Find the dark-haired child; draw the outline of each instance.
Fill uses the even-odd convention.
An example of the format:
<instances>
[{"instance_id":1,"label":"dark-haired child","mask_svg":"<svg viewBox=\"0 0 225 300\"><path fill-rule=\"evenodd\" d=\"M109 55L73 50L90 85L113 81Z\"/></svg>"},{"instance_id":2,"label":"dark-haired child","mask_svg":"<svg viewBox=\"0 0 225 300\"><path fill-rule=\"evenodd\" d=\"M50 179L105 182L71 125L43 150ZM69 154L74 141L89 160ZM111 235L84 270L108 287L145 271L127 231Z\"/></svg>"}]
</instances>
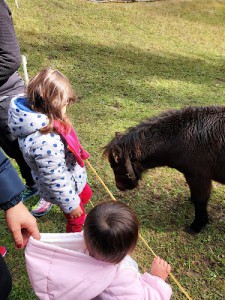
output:
<instances>
[{"instance_id":1,"label":"dark-haired child","mask_svg":"<svg viewBox=\"0 0 225 300\"><path fill-rule=\"evenodd\" d=\"M111 300L115 299L122 300L138 300L156 299L166 300L170 299L172 292L171 288L165 281L170 272L170 265L165 261L158 257L153 260L151 272L142 274L139 273L137 264L129 255L135 249L138 237L138 221L133 211L126 205L122 203L113 201L99 204L91 210L86 219L83 233L59 234L42 234L41 241L37 241L31 238L26 249L26 264L29 277L36 295L42 300L46 299L75 300L73 299L86 300L94 299L97 300Z\"/></svg>"}]
</instances>

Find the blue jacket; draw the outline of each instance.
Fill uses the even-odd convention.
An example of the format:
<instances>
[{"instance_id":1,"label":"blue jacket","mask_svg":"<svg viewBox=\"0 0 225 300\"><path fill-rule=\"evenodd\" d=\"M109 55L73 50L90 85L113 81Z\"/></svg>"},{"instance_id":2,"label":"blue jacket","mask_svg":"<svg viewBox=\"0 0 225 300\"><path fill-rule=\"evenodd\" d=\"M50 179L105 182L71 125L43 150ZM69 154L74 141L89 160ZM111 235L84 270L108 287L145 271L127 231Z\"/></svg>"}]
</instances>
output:
<instances>
[{"instance_id":1,"label":"blue jacket","mask_svg":"<svg viewBox=\"0 0 225 300\"><path fill-rule=\"evenodd\" d=\"M21 194L25 188L18 174L7 157L5 155L1 149L0 150L0 202L0 206L3 210L7 210L9 208L14 206L20 202L21 200Z\"/></svg>"}]
</instances>

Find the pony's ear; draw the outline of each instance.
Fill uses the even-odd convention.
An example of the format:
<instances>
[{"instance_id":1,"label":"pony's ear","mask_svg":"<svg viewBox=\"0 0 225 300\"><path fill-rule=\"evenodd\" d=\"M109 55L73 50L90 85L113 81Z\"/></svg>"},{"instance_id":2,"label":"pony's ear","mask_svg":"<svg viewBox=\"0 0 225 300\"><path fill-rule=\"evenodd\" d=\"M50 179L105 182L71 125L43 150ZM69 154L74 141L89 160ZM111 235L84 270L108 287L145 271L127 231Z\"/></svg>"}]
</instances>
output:
<instances>
[{"instance_id":1,"label":"pony's ear","mask_svg":"<svg viewBox=\"0 0 225 300\"><path fill-rule=\"evenodd\" d=\"M116 163L120 162L119 161L120 158L121 160L122 155L122 150L117 146L113 148L112 147L111 152L113 157Z\"/></svg>"},{"instance_id":2,"label":"pony's ear","mask_svg":"<svg viewBox=\"0 0 225 300\"><path fill-rule=\"evenodd\" d=\"M119 139L121 138L123 134L119 132L115 132L115 136L118 140Z\"/></svg>"},{"instance_id":3,"label":"pony's ear","mask_svg":"<svg viewBox=\"0 0 225 300\"><path fill-rule=\"evenodd\" d=\"M119 159L118 153L115 153L118 151L112 150L112 155L116 163L118 163Z\"/></svg>"}]
</instances>

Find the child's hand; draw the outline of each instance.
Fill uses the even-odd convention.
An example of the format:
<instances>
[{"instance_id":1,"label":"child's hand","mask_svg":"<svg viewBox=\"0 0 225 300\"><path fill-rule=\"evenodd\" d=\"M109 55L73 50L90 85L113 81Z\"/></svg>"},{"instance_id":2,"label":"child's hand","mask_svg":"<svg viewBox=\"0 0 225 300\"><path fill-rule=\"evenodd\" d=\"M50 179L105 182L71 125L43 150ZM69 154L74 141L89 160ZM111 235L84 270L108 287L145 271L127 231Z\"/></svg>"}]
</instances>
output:
<instances>
[{"instance_id":1,"label":"child's hand","mask_svg":"<svg viewBox=\"0 0 225 300\"><path fill-rule=\"evenodd\" d=\"M83 213L83 212L80 206L78 206L78 207L69 213L70 218L75 218L80 217Z\"/></svg>"},{"instance_id":2,"label":"child's hand","mask_svg":"<svg viewBox=\"0 0 225 300\"><path fill-rule=\"evenodd\" d=\"M164 282L167 278L171 270L171 266L164 260L159 257L155 257L152 264L151 271L151 275L157 276L164 280Z\"/></svg>"}]
</instances>

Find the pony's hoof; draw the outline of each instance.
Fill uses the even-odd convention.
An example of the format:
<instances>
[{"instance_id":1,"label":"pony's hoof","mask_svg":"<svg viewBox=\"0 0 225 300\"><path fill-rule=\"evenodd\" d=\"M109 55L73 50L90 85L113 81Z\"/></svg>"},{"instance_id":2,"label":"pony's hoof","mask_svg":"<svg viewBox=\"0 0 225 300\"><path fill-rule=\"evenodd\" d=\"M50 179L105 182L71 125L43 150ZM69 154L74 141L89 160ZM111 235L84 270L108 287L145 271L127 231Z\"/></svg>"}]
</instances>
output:
<instances>
[{"instance_id":1,"label":"pony's hoof","mask_svg":"<svg viewBox=\"0 0 225 300\"><path fill-rule=\"evenodd\" d=\"M196 226L193 222L191 225L186 227L185 230L186 232L192 235L194 235L200 233L200 232L203 228L205 226Z\"/></svg>"},{"instance_id":2,"label":"pony's hoof","mask_svg":"<svg viewBox=\"0 0 225 300\"><path fill-rule=\"evenodd\" d=\"M188 226L184 228L184 231L187 233L192 235L196 235L198 233L194 230L193 229L191 226Z\"/></svg>"}]
</instances>

